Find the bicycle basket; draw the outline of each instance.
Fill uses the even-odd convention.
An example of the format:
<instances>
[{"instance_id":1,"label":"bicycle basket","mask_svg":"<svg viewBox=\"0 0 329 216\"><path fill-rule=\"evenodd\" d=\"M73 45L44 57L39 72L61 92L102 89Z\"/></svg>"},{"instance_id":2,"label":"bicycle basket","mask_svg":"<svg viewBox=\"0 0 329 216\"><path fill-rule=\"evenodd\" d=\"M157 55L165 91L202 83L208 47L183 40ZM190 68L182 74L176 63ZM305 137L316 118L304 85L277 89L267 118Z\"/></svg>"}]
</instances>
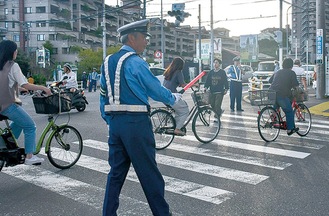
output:
<instances>
[{"instance_id":1,"label":"bicycle basket","mask_svg":"<svg viewBox=\"0 0 329 216\"><path fill-rule=\"evenodd\" d=\"M211 92L195 92L194 94L194 92L191 94L192 96L193 101L199 105L200 106L202 106L210 104L210 99L209 101L210 93Z\"/></svg>"},{"instance_id":2,"label":"bicycle basket","mask_svg":"<svg viewBox=\"0 0 329 216\"><path fill-rule=\"evenodd\" d=\"M60 112L66 112L70 111L71 105L71 101L69 97L65 95L61 95L59 98L59 94L54 94L50 96L34 96L32 97L36 113L39 114L56 114ZM61 106L59 111L59 109L59 99L60 97Z\"/></svg>"},{"instance_id":3,"label":"bicycle basket","mask_svg":"<svg viewBox=\"0 0 329 216\"><path fill-rule=\"evenodd\" d=\"M307 92L305 92L302 88L298 87L297 88L293 88L292 90L292 94L296 101L297 102L301 102L306 101L308 100L308 96Z\"/></svg>"},{"instance_id":4,"label":"bicycle basket","mask_svg":"<svg viewBox=\"0 0 329 216\"><path fill-rule=\"evenodd\" d=\"M274 105L276 102L276 92L272 90L251 90L253 91L249 91L249 96L250 102L252 106L269 105Z\"/></svg>"}]
</instances>

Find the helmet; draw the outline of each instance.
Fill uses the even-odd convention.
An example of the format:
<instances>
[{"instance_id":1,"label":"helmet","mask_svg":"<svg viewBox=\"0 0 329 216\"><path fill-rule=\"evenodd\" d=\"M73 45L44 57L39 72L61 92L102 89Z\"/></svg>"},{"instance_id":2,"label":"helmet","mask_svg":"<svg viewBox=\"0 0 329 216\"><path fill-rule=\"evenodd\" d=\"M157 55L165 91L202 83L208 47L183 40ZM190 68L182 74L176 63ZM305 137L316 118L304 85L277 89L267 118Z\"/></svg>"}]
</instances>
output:
<instances>
[{"instance_id":1,"label":"helmet","mask_svg":"<svg viewBox=\"0 0 329 216\"><path fill-rule=\"evenodd\" d=\"M71 72L72 70L72 68L70 64L66 63L65 62L64 67L67 67Z\"/></svg>"}]
</instances>

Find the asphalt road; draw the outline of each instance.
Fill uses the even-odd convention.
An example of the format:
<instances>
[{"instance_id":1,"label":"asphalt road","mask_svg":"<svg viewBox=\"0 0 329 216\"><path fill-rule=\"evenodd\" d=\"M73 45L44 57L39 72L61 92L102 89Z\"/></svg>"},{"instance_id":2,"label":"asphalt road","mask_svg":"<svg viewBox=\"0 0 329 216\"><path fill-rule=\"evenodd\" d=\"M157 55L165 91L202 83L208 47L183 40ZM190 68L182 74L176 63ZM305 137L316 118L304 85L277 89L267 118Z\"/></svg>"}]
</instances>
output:
<instances>
[{"instance_id":1,"label":"asphalt road","mask_svg":"<svg viewBox=\"0 0 329 216\"><path fill-rule=\"evenodd\" d=\"M283 130L275 142L267 143L261 140L257 130L257 107L251 107L248 103L243 102L244 113L229 112L229 97L225 96L223 104L225 111L222 117L222 127L219 135L213 143L203 144L196 140L190 128L188 128L187 136L175 138L173 142L168 148L157 152L157 161L166 183L166 198L175 215L193 216L208 215L219 216L266 215L315 216L328 215L329 209L329 162L328 135L329 123L327 117L319 116L313 116L313 125L311 131L307 137L300 137L296 134L288 137ZM27 166L23 165L4 168L0 175L0 216L22 215L31 216L59 215L72 216L77 215L96 216L101 215L104 192L109 165L107 163L107 127L100 116L98 104L99 94L86 92L87 99L90 103L84 112L71 111L70 115L62 114L57 121L62 122L68 121L81 132L84 142L83 156L75 166L67 170L60 170L52 166L47 160L40 166ZM129 173L121 194L118 215L124 216L139 215L151 215L147 202L135 174L133 168ZM43 126L48 122L45 115L35 114L31 97L23 98L24 106L36 121L39 135ZM191 103L190 93L188 92L183 96ZM42 150L41 157L47 158Z\"/></svg>"}]
</instances>

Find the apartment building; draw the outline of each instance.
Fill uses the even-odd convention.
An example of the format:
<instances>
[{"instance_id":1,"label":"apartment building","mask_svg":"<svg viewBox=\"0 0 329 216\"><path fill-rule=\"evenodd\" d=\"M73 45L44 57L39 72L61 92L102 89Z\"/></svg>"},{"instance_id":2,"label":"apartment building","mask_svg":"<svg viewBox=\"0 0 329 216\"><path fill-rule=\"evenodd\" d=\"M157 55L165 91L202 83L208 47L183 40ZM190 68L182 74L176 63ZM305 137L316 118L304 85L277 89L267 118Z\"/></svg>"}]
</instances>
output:
<instances>
[{"instance_id":1,"label":"apartment building","mask_svg":"<svg viewBox=\"0 0 329 216\"><path fill-rule=\"evenodd\" d=\"M52 58L56 62L78 62L77 55L78 48L91 49L102 48L103 29L102 25L103 21L103 7L102 0L47 0L43 1L37 0L0 0L0 32L3 37L15 41L21 49L33 54L36 50L41 48L46 41L50 41L54 48ZM127 14L118 8L106 6L106 45L118 44L117 34L116 32L117 28L134 20L133 16Z\"/></svg>"},{"instance_id":2,"label":"apartment building","mask_svg":"<svg viewBox=\"0 0 329 216\"><path fill-rule=\"evenodd\" d=\"M290 51L290 56L296 56L301 59L302 62L306 63L308 58L308 63L313 64L316 62L316 15L316 0L292 0L292 15L291 37L291 41L290 41L292 45ZM326 41L329 41L329 1L325 1L325 7L326 37Z\"/></svg>"},{"instance_id":3,"label":"apartment building","mask_svg":"<svg viewBox=\"0 0 329 216\"><path fill-rule=\"evenodd\" d=\"M51 61L54 64L66 62L76 63L79 61L77 54L80 48L85 49L98 49L103 47L103 0L46 0L42 1L38 0L0 0L0 37L9 39L15 41L21 49L27 52L32 56L37 50L41 48L46 41L49 41L53 46ZM169 61L177 55L182 56L184 59L193 61L196 51L195 42L199 37L199 31L198 27L184 26L177 26L164 20L164 34L165 60ZM140 19L143 14L141 7L142 1L130 0L123 0L121 7L118 6L114 7L106 5L105 10L106 46L116 45L120 43L117 36L117 29L121 26ZM153 36L145 53L147 58L154 59L154 52L161 49L161 20L158 18L151 19L150 32ZM219 37L223 38L224 47L235 50L238 46L239 42L234 39L229 38L227 29L217 29L215 32L215 38ZM201 38L210 38L210 32L203 27L201 27Z\"/></svg>"}]
</instances>

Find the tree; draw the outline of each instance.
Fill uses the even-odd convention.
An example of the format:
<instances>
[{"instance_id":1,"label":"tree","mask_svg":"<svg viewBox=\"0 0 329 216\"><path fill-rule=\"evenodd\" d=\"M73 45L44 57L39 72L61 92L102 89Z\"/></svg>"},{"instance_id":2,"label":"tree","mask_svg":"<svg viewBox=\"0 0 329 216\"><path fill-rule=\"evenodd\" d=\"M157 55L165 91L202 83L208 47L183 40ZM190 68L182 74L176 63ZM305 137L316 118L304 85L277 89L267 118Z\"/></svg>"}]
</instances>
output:
<instances>
[{"instance_id":1,"label":"tree","mask_svg":"<svg viewBox=\"0 0 329 216\"><path fill-rule=\"evenodd\" d=\"M25 52L22 51L18 51L18 53L17 57L15 61L20 67L24 75L27 76L31 71L30 60Z\"/></svg>"},{"instance_id":2,"label":"tree","mask_svg":"<svg viewBox=\"0 0 329 216\"><path fill-rule=\"evenodd\" d=\"M258 41L259 47L259 52L270 56L277 57L277 51L279 47L276 41L275 40L263 39Z\"/></svg>"},{"instance_id":3,"label":"tree","mask_svg":"<svg viewBox=\"0 0 329 216\"><path fill-rule=\"evenodd\" d=\"M79 67L78 69L80 74L84 71L88 72L93 70L91 69L93 68L97 68L98 72L100 67L103 62L103 50L101 49L96 50L98 51L94 51L91 49L87 49L85 50L81 50L78 55L80 60L79 63ZM120 49L120 46L112 46L108 48L107 49L107 55L112 54L116 52Z\"/></svg>"},{"instance_id":4,"label":"tree","mask_svg":"<svg viewBox=\"0 0 329 216\"><path fill-rule=\"evenodd\" d=\"M46 41L43 45L43 47L49 50L50 54L53 54L53 50L54 46L53 45L50 41Z\"/></svg>"}]
</instances>

